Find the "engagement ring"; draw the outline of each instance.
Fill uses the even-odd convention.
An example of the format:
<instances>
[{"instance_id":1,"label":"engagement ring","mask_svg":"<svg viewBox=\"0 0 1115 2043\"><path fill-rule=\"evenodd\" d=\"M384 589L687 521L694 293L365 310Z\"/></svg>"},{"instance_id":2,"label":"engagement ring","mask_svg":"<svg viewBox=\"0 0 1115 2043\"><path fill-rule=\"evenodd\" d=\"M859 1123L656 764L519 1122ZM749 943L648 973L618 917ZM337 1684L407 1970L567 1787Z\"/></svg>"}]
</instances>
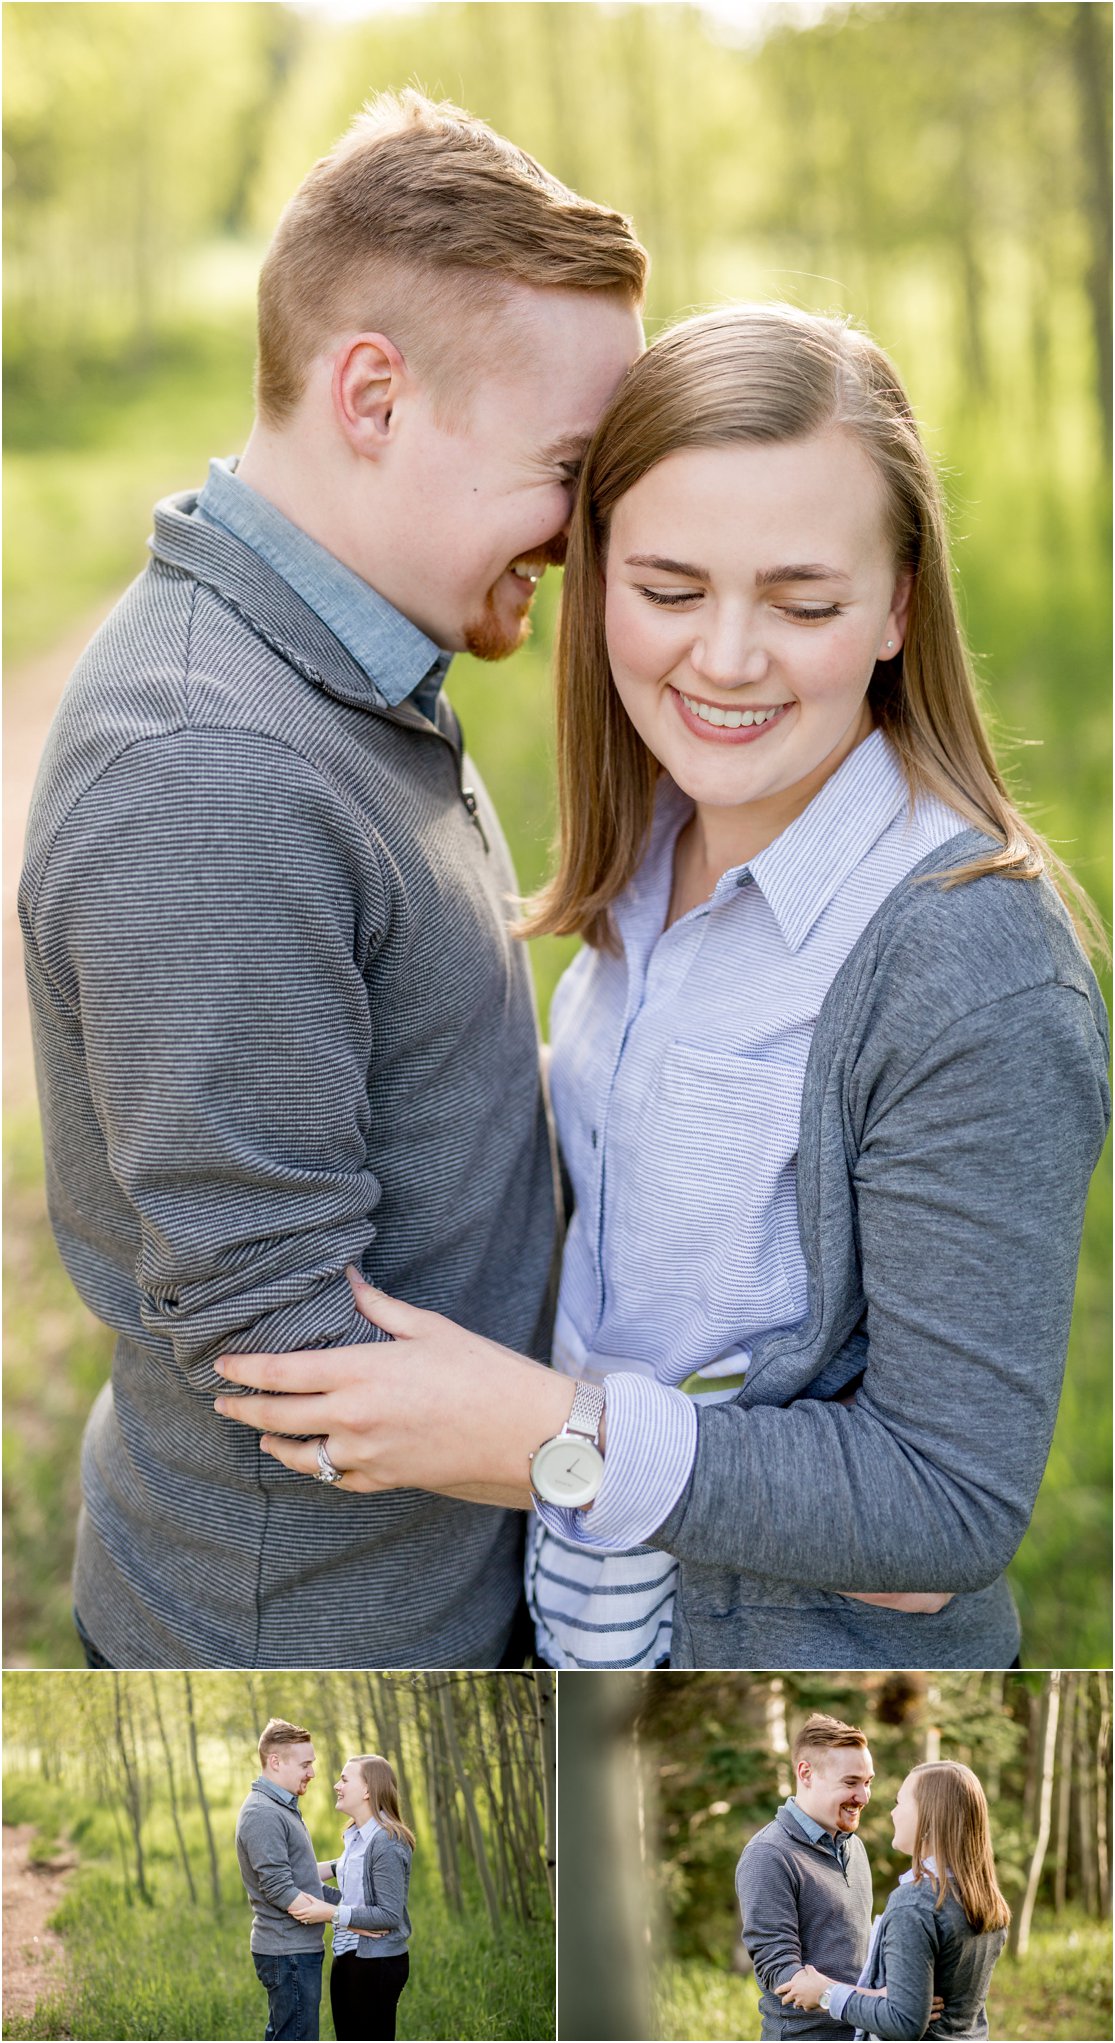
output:
<instances>
[{"instance_id":1,"label":"engagement ring","mask_svg":"<svg viewBox=\"0 0 1115 2043\"><path fill-rule=\"evenodd\" d=\"M325 1484L332 1484L340 1481L344 1472L337 1468L329 1454L325 1436L318 1441L317 1451L318 1473L316 1479Z\"/></svg>"}]
</instances>

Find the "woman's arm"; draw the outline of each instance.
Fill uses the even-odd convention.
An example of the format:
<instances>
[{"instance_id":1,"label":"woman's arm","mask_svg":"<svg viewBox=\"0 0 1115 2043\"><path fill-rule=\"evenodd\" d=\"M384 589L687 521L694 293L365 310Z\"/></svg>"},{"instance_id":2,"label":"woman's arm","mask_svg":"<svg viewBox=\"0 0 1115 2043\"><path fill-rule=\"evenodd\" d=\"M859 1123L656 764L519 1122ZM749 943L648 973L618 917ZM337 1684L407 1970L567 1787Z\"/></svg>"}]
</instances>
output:
<instances>
[{"instance_id":1,"label":"woman's arm","mask_svg":"<svg viewBox=\"0 0 1115 2043\"><path fill-rule=\"evenodd\" d=\"M938 1951L937 1920L930 1900L907 1887L898 1889L889 1902L880 1931L884 1989L882 1994L857 1990L837 1995L832 2012L838 2019L882 2039L919 2039L924 2037L932 2019L935 1971Z\"/></svg>"},{"instance_id":2,"label":"woman's arm","mask_svg":"<svg viewBox=\"0 0 1115 2043\"><path fill-rule=\"evenodd\" d=\"M402 1928L406 1902L407 1882L406 1862L401 1851L383 1833L375 1833L368 1847L371 1860L372 1884L376 1899L374 1905L361 1904L350 1907L347 1926L356 1930L371 1931L390 1931Z\"/></svg>"}]
</instances>

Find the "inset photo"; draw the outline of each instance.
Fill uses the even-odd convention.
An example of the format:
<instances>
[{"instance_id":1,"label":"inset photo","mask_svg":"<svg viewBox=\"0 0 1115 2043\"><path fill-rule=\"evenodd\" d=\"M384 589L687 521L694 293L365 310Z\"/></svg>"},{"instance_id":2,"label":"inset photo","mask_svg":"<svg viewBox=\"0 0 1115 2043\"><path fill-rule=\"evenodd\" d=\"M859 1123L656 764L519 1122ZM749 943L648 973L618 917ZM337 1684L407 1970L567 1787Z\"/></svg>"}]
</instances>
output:
<instances>
[{"instance_id":1,"label":"inset photo","mask_svg":"<svg viewBox=\"0 0 1115 2043\"><path fill-rule=\"evenodd\" d=\"M1105 1672L564 1673L560 1679L558 2037L570 2039L659 2039L664 2043L720 2043L720 2039L995 2038L997 2043L1100 2043L1111 2036L1111 1683Z\"/></svg>"},{"instance_id":2,"label":"inset photo","mask_svg":"<svg viewBox=\"0 0 1115 2043\"><path fill-rule=\"evenodd\" d=\"M554 1872L555 1680L551 1674L302 1672L282 1673L13 1673L3 1676L3 2031L5 2038L238 2039L551 2039L555 2026Z\"/></svg>"}]
</instances>

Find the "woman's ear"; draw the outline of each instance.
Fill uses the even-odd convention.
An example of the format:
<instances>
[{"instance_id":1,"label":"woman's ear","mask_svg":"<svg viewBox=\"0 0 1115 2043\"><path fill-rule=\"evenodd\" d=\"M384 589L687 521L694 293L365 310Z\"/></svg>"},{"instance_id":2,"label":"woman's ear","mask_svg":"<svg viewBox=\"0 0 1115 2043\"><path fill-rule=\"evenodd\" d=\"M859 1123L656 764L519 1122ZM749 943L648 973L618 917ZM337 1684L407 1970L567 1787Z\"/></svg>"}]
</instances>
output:
<instances>
[{"instance_id":1,"label":"woman's ear","mask_svg":"<svg viewBox=\"0 0 1115 2043\"><path fill-rule=\"evenodd\" d=\"M354 452L366 458L379 459L390 438L395 407L409 377L404 359L392 340L380 333L364 333L348 339L336 354L333 365L331 392L335 415L346 440Z\"/></svg>"},{"instance_id":2,"label":"woman's ear","mask_svg":"<svg viewBox=\"0 0 1115 2043\"><path fill-rule=\"evenodd\" d=\"M913 571L902 568L896 580L890 613L887 618L882 641L877 657L881 662L895 658L903 645L914 581Z\"/></svg>"}]
</instances>

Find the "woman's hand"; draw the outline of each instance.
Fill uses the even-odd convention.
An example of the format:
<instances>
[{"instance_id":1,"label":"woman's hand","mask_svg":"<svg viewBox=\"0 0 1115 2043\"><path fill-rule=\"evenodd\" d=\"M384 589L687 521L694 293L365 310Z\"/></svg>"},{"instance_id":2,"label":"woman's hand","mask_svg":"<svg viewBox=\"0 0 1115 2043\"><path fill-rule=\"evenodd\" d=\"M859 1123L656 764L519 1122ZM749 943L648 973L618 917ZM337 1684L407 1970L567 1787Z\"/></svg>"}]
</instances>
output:
<instances>
[{"instance_id":1,"label":"woman's hand","mask_svg":"<svg viewBox=\"0 0 1115 2043\"><path fill-rule=\"evenodd\" d=\"M316 1867L319 1879L324 1883L328 1881L333 1883L335 1876L335 1861L317 1862Z\"/></svg>"},{"instance_id":2,"label":"woman's hand","mask_svg":"<svg viewBox=\"0 0 1115 2043\"><path fill-rule=\"evenodd\" d=\"M331 1921L336 1912L336 1905L323 1899L318 1899L302 1891L286 1911L298 1921L309 1924Z\"/></svg>"},{"instance_id":3,"label":"woman's hand","mask_svg":"<svg viewBox=\"0 0 1115 2043\"><path fill-rule=\"evenodd\" d=\"M783 2003L802 2009L810 2010L819 2007L821 1991L837 1983L810 1965L806 1965L799 1969L792 1978L775 1990Z\"/></svg>"},{"instance_id":4,"label":"woman's hand","mask_svg":"<svg viewBox=\"0 0 1115 2043\"><path fill-rule=\"evenodd\" d=\"M415 1308L374 1289L350 1269L348 1274L359 1311L392 1338L387 1342L273 1355L228 1355L215 1365L228 1382L266 1395L216 1399L216 1410L263 1433L261 1448L292 1470L317 1476L319 1440L342 1475L340 1488L363 1493L412 1487L486 1504L529 1509L529 1456L543 1441L559 1431L569 1415L575 1388L573 1380L464 1329L439 1314Z\"/></svg>"},{"instance_id":5,"label":"woman's hand","mask_svg":"<svg viewBox=\"0 0 1115 2043\"><path fill-rule=\"evenodd\" d=\"M947 1605L952 1599L953 1592L839 1592L849 1597L869 1604L912 1614L935 1614Z\"/></svg>"}]
</instances>

